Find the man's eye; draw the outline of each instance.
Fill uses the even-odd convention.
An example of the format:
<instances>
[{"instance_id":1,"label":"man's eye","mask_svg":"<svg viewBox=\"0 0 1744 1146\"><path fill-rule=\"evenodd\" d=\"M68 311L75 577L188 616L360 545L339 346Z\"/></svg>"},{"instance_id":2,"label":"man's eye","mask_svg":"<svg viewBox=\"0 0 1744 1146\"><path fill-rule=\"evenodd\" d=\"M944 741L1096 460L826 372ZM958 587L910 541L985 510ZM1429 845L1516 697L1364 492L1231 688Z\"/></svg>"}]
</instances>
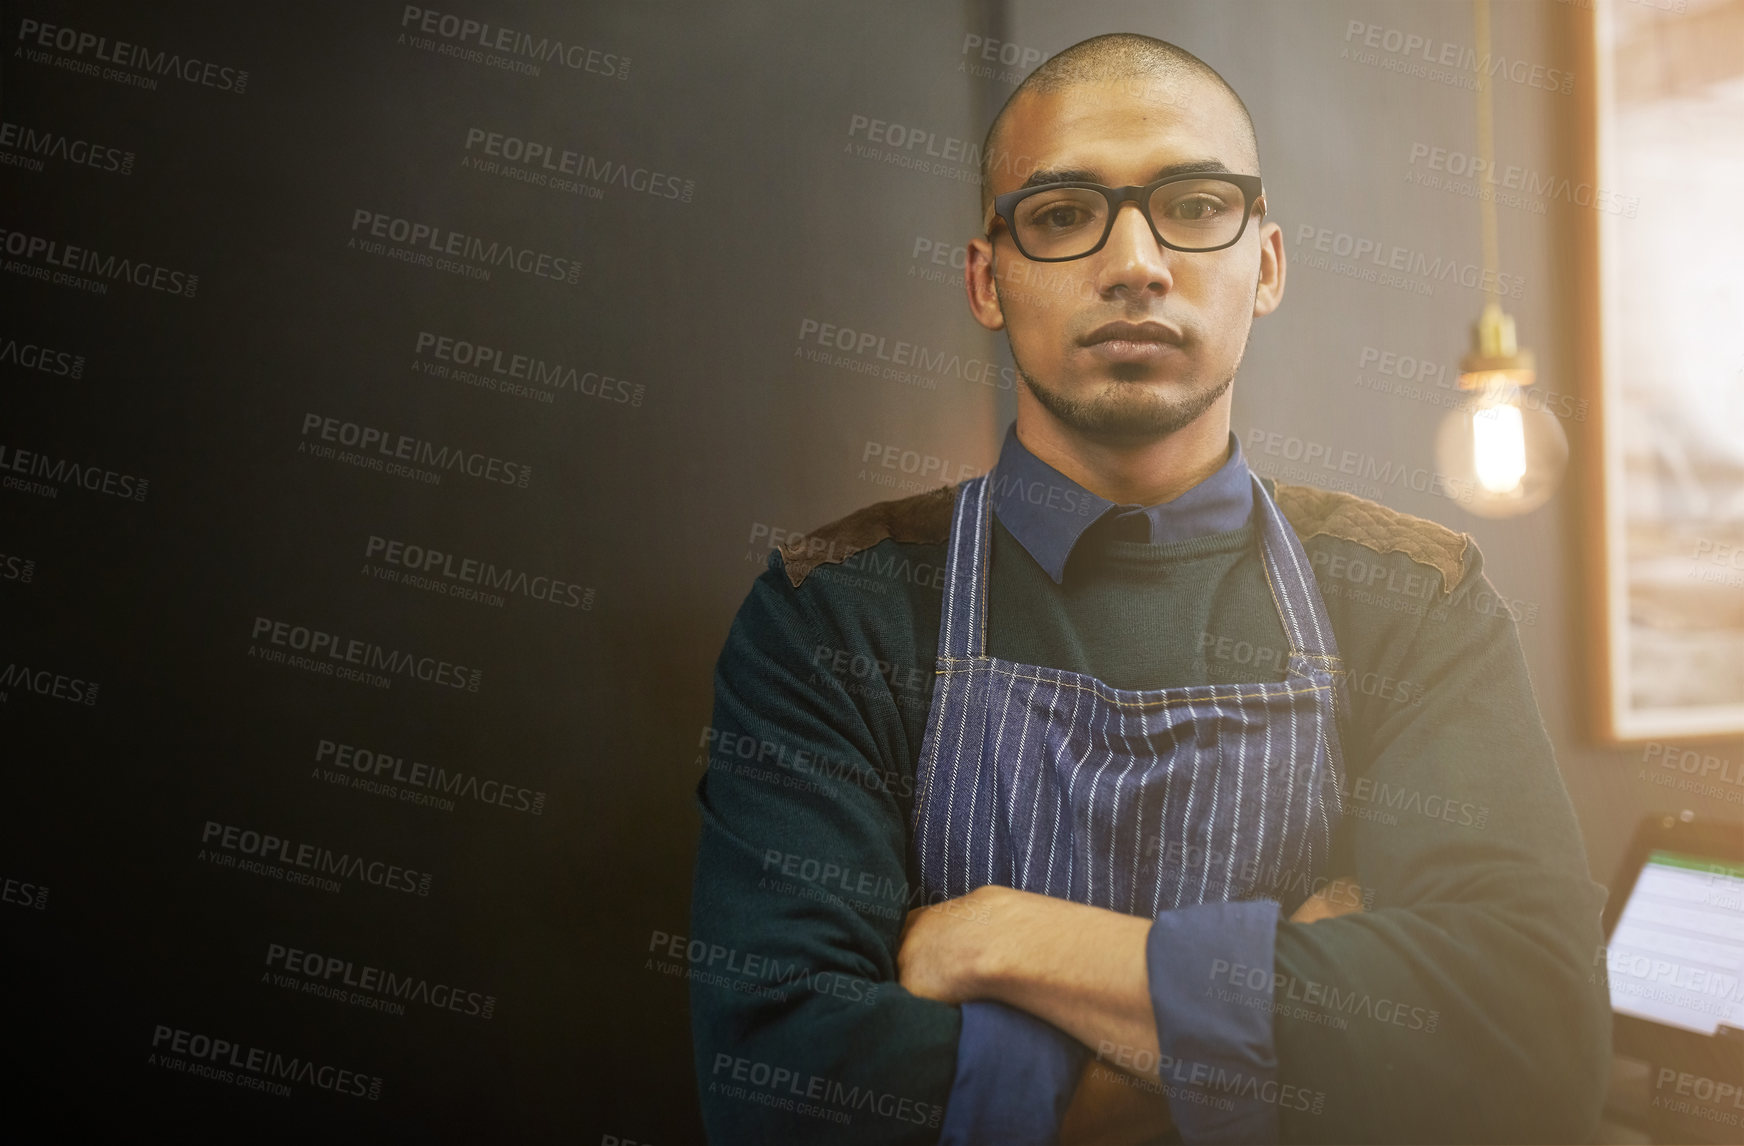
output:
<instances>
[{"instance_id":1,"label":"man's eye","mask_svg":"<svg viewBox=\"0 0 1744 1146\"><path fill-rule=\"evenodd\" d=\"M1215 197L1202 195L1185 198L1170 205L1168 216L1186 221L1202 221L1214 217L1224 209L1224 203Z\"/></svg>"},{"instance_id":2,"label":"man's eye","mask_svg":"<svg viewBox=\"0 0 1744 1146\"><path fill-rule=\"evenodd\" d=\"M1067 228L1080 225L1085 221L1086 213L1083 208L1075 204L1056 204L1042 209L1033 221L1038 225L1058 229Z\"/></svg>"}]
</instances>

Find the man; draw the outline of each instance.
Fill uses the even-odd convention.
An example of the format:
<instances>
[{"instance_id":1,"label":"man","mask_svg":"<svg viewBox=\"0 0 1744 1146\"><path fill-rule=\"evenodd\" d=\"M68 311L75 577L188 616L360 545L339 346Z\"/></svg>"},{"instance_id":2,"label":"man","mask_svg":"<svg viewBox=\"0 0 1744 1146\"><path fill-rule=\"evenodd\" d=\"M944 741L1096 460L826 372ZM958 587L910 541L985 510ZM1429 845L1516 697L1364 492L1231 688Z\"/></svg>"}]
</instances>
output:
<instances>
[{"instance_id":1,"label":"man","mask_svg":"<svg viewBox=\"0 0 1744 1146\"><path fill-rule=\"evenodd\" d=\"M719 662L692 927L726 971L693 981L693 1029L705 1124L719 1142L1584 1141L1595 1126L1609 1059L1609 1007L1591 969L1601 907L1510 619L1474 605L1492 597L1470 538L1356 497L1254 479L1229 428L1230 388L1254 320L1279 306L1286 276L1280 229L1267 221L1257 145L1245 106L1214 71L1184 50L1143 36L1088 39L1051 59L1022 84L991 127L983 157L986 236L971 241L965 279L974 318L1007 336L1025 388L994 472L956 487L864 509L773 555L736 619Z\"/></svg>"}]
</instances>

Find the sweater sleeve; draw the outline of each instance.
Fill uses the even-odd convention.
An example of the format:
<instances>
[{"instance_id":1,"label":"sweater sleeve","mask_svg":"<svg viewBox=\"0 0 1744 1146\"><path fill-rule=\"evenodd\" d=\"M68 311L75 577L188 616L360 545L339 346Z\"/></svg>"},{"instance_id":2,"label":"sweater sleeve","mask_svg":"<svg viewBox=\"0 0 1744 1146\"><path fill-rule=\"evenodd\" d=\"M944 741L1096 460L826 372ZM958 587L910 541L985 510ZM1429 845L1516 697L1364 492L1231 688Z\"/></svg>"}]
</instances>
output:
<instances>
[{"instance_id":1,"label":"sweater sleeve","mask_svg":"<svg viewBox=\"0 0 1744 1146\"><path fill-rule=\"evenodd\" d=\"M1026 1011L993 1001L977 1000L964 1003L956 1072L940 1138L941 1146L1045 1146L1058 1140L1060 1128L1090 1052L1070 1036Z\"/></svg>"},{"instance_id":2,"label":"sweater sleeve","mask_svg":"<svg viewBox=\"0 0 1744 1146\"><path fill-rule=\"evenodd\" d=\"M710 764L697 789L702 825L693 890L689 967L694 1054L703 1118L711 1143L936 1143L954 1075L961 1018L958 1008L912 995L897 984L896 954L911 896L907 878L905 815L912 773L890 763L907 761L902 725L888 692L850 687L830 671L814 671L816 650L841 648L844 638L813 582L794 590L775 555L737 615L717 665L713 722L704 734Z\"/></svg>"},{"instance_id":3,"label":"sweater sleeve","mask_svg":"<svg viewBox=\"0 0 1744 1146\"><path fill-rule=\"evenodd\" d=\"M1611 1018L1602 976L1594 973L1605 890L1590 879L1579 829L1536 704L1514 619L1481 570L1481 559L1470 545L1464 574L1452 595L1428 594L1413 620L1370 621L1385 630L1358 662L1346 659L1357 716L1348 748L1337 850L1372 897L1372 910L1308 924L1278 924L1270 999L1255 998L1273 1012L1279 1076L1303 1100L1279 1104L1283 1142L1582 1142L1595 1132L1609 1069ZM1381 589L1350 609L1398 608ZM1246 990L1236 971L1226 970L1219 991Z\"/></svg>"}]
</instances>

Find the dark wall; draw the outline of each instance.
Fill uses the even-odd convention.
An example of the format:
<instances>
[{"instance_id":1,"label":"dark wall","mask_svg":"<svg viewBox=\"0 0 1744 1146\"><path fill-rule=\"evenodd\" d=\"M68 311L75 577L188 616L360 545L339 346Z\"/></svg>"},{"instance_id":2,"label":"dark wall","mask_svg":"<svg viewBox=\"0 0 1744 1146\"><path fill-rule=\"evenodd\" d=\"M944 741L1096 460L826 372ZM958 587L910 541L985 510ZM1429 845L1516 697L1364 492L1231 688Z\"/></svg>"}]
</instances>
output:
<instances>
[{"instance_id":1,"label":"dark wall","mask_svg":"<svg viewBox=\"0 0 1744 1146\"><path fill-rule=\"evenodd\" d=\"M960 66L972 11L945 4L430 4L431 23L400 4L63 4L6 2L0 66L0 473L0 751L7 776L0 831L11 1120L46 1112L66 1127L184 1126L190 1135L341 1140L676 1142L698 1140L684 983L648 962L656 933L684 934L696 824L693 799L715 653L773 538L992 460L1003 351L965 318L950 250L977 217L972 167L947 158L981 137L984 95ZM898 378L869 372L901 341L958 365ZM245 1085L292 1060L356 1073L293 1071L287 1095ZM851 351L822 344L827 326L853 331Z\"/></svg>"}]
</instances>

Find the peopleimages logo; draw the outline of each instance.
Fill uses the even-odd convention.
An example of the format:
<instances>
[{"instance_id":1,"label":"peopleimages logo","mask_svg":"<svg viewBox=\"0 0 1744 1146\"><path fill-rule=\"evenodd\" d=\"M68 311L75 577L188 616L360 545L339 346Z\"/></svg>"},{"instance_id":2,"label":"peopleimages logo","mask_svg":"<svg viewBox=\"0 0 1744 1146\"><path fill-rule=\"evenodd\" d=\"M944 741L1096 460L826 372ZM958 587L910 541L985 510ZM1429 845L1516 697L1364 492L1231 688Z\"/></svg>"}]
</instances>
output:
<instances>
[{"instance_id":1,"label":"peopleimages logo","mask_svg":"<svg viewBox=\"0 0 1744 1146\"><path fill-rule=\"evenodd\" d=\"M1432 258L1425 252L1303 222L1297 226L1294 242L1299 246L1351 260L1351 264L1335 264L1346 275L1393 286L1402 285L1397 276L1377 277L1376 272L1396 272L1434 282L1451 281L1460 286L1518 299L1522 297L1525 277L1507 272L1498 272L1453 258L1438 255Z\"/></svg>"},{"instance_id":2,"label":"peopleimages logo","mask_svg":"<svg viewBox=\"0 0 1744 1146\"><path fill-rule=\"evenodd\" d=\"M384 1083L382 1078L305 1059L164 1024L154 1026L147 1064L253 1089L261 1089L287 1097L291 1092L287 1083L300 1083L339 1094L374 1100L379 1099Z\"/></svg>"},{"instance_id":3,"label":"peopleimages logo","mask_svg":"<svg viewBox=\"0 0 1744 1146\"><path fill-rule=\"evenodd\" d=\"M48 905L49 887L13 877L0 878L0 903L14 904L20 907L39 911L46 910Z\"/></svg>"},{"instance_id":4,"label":"peopleimages logo","mask_svg":"<svg viewBox=\"0 0 1744 1146\"><path fill-rule=\"evenodd\" d=\"M566 391L612 403L641 406L646 386L592 371L582 371L576 366L426 331L418 331L413 352L421 360L415 364L423 372L435 377L447 377L480 387L524 396L533 395L549 403L553 392Z\"/></svg>"},{"instance_id":5,"label":"peopleimages logo","mask_svg":"<svg viewBox=\"0 0 1744 1146\"><path fill-rule=\"evenodd\" d=\"M268 944L264 965L271 970L263 973L275 985L403 1016L406 1002L416 1003L484 1020L492 1019L497 1000L495 996L364 964L346 958L309 951L274 942Z\"/></svg>"},{"instance_id":6,"label":"peopleimages logo","mask_svg":"<svg viewBox=\"0 0 1744 1146\"><path fill-rule=\"evenodd\" d=\"M458 596L458 586L474 587L584 611L591 609L595 594L592 588L542 573L535 574L430 547L370 534L366 543L364 558L393 566L409 574L439 577L459 584L447 591Z\"/></svg>"},{"instance_id":7,"label":"peopleimages logo","mask_svg":"<svg viewBox=\"0 0 1744 1146\"><path fill-rule=\"evenodd\" d=\"M470 126L466 133L462 166L540 186L551 186L561 190L580 190L577 184L561 177L568 176L594 187L614 186L658 198L689 203L694 196L695 182L681 177L544 142Z\"/></svg>"},{"instance_id":8,"label":"peopleimages logo","mask_svg":"<svg viewBox=\"0 0 1744 1146\"><path fill-rule=\"evenodd\" d=\"M33 580L36 569L36 562L34 558L25 557L15 553L0 552L0 582L11 581L27 584Z\"/></svg>"},{"instance_id":9,"label":"peopleimages logo","mask_svg":"<svg viewBox=\"0 0 1744 1146\"><path fill-rule=\"evenodd\" d=\"M410 40L411 46L474 62L480 62L535 76L540 75L540 64L554 64L607 78L628 79L630 64L629 57L545 36L541 36L442 11L405 4L400 22L403 42L408 30L428 37Z\"/></svg>"},{"instance_id":10,"label":"peopleimages logo","mask_svg":"<svg viewBox=\"0 0 1744 1146\"><path fill-rule=\"evenodd\" d=\"M455 805L454 797L533 815L543 815L548 797L545 792L415 760L321 737L313 754L317 773L332 782L342 780L353 786L411 803L452 811Z\"/></svg>"},{"instance_id":11,"label":"peopleimages logo","mask_svg":"<svg viewBox=\"0 0 1744 1146\"><path fill-rule=\"evenodd\" d=\"M35 342L0 334L0 366L11 366L52 376L79 379L83 376L86 360L84 355L69 351L51 348Z\"/></svg>"},{"instance_id":12,"label":"peopleimages logo","mask_svg":"<svg viewBox=\"0 0 1744 1146\"><path fill-rule=\"evenodd\" d=\"M1573 93L1574 73L1491 53L1479 54L1474 48L1422 34L1353 19L1347 22L1344 57L1405 74L1418 75L1445 83L1458 79L1458 85L1475 90L1476 74L1508 80L1521 85L1566 95ZM1352 54L1351 43L1359 38L1362 47L1387 53L1384 59L1372 52Z\"/></svg>"},{"instance_id":13,"label":"peopleimages logo","mask_svg":"<svg viewBox=\"0 0 1744 1146\"><path fill-rule=\"evenodd\" d=\"M433 875L380 860L368 860L361 856L335 852L329 848L309 843L299 843L255 830L208 820L204 824L201 835L202 857L221 866L235 866L232 855L246 856L256 864L273 865L283 869L298 869L315 877L334 877L359 881L382 889L428 897Z\"/></svg>"},{"instance_id":14,"label":"peopleimages logo","mask_svg":"<svg viewBox=\"0 0 1744 1146\"><path fill-rule=\"evenodd\" d=\"M54 458L40 452L0 443L0 472L6 473L2 487L49 497L58 497L61 487L69 486L126 500L145 501L149 487L147 479L92 465Z\"/></svg>"},{"instance_id":15,"label":"peopleimages logo","mask_svg":"<svg viewBox=\"0 0 1744 1146\"><path fill-rule=\"evenodd\" d=\"M0 122L0 164L19 167L38 172L44 169L44 160L51 159L104 172L131 174L135 155L118 147L101 144L48 129L40 129L13 122Z\"/></svg>"},{"instance_id":16,"label":"peopleimages logo","mask_svg":"<svg viewBox=\"0 0 1744 1146\"><path fill-rule=\"evenodd\" d=\"M936 377L947 377L999 389L1013 389L1018 381L1016 371L995 362L930 348L873 331L857 330L808 317L801 320L794 355L819 364L833 365L929 389L936 389Z\"/></svg>"},{"instance_id":17,"label":"peopleimages logo","mask_svg":"<svg viewBox=\"0 0 1744 1146\"><path fill-rule=\"evenodd\" d=\"M505 268L529 276L573 285L579 281L582 264L576 260L493 239L489 240L421 221L416 221L361 207L354 210L348 246L392 258L489 281L492 268Z\"/></svg>"},{"instance_id":18,"label":"peopleimages logo","mask_svg":"<svg viewBox=\"0 0 1744 1146\"><path fill-rule=\"evenodd\" d=\"M125 41L74 28L26 18L20 21L17 37L21 53L34 62L54 64L77 73L118 81L154 91L157 78L173 78L191 84L241 95L245 94L249 74L246 70ZM50 51L68 53L68 57L55 58L46 54Z\"/></svg>"},{"instance_id":19,"label":"peopleimages logo","mask_svg":"<svg viewBox=\"0 0 1744 1146\"><path fill-rule=\"evenodd\" d=\"M300 452L314 452L321 457L389 472L406 468L403 462L429 467L434 482L440 482L440 471L456 472L481 480L526 488L530 480L532 466L357 423L312 412L302 416ZM334 447L349 447L343 454Z\"/></svg>"},{"instance_id":20,"label":"peopleimages logo","mask_svg":"<svg viewBox=\"0 0 1744 1146\"><path fill-rule=\"evenodd\" d=\"M97 704L100 683L48 669L38 668L12 661L0 673L0 688L10 689L16 688L37 696L90 706ZM6 695L0 692L0 700Z\"/></svg>"},{"instance_id":21,"label":"peopleimages logo","mask_svg":"<svg viewBox=\"0 0 1744 1146\"><path fill-rule=\"evenodd\" d=\"M13 259L4 266L9 272L106 294L109 282L117 282L188 299L195 297L199 275L150 262L100 252L34 234L0 228L0 251Z\"/></svg>"},{"instance_id":22,"label":"peopleimages logo","mask_svg":"<svg viewBox=\"0 0 1744 1146\"><path fill-rule=\"evenodd\" d=\"M421 656L404 650L390 649L371 641L343 637L334 633L261 616L254 617L250 640L265 645L250 644L249 656L270 661L303 661L295 666L339 676L339 666L383 679L385 688L394 675L475 693L482 687L482 669L470 668L437 657ZM278 650L289 649L302 656L290 658Z\"/></svg>"}]
</instances>

